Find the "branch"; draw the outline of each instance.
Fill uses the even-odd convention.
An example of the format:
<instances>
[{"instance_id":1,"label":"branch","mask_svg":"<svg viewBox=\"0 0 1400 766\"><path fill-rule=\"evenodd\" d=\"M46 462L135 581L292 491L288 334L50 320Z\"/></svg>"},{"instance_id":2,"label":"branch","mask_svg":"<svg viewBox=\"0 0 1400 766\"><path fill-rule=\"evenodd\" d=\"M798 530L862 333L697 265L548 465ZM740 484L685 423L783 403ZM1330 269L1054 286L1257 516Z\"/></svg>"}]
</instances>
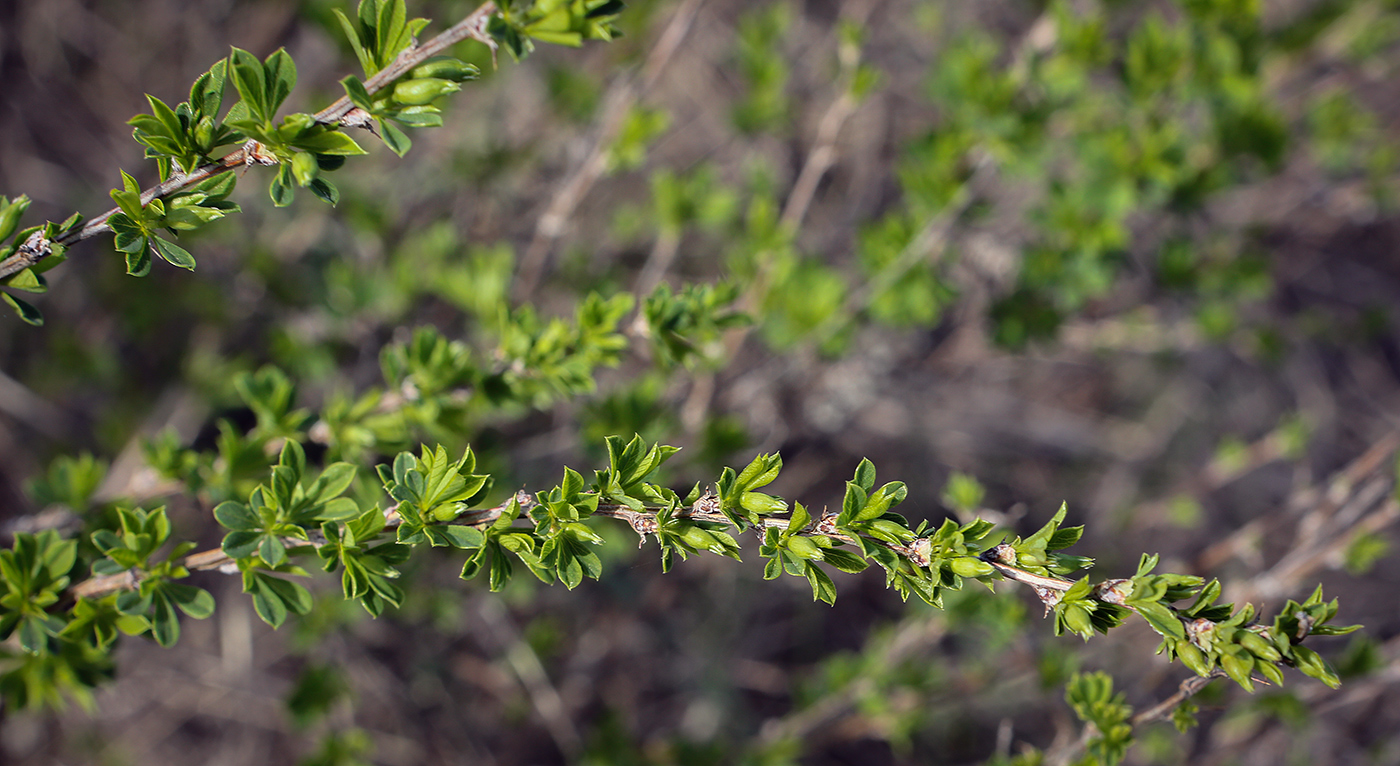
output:
<instances>
[{"instance_id":1,"label":"branch","mask_svg":"<svg viewBox=\"0 0 1400 766\"><path fill-rule=\"evenodd\" d=\"M365 81L364 86L371 95L383 90L400 77L427 59L464 40L475 39L491 47L494 56L496 45L486 31L487 22L499 11L494 2L486 2L461 21L424 44L410 47L401 52L393 63ZM83 226L63 233L51 242L36 234L23 244L14 255L0 263L0 280L37 264L52 253L54 245L68 246L109 231L108 221L120 208L113 208L90 220ZM256 151L256 142L250 142L242 147L187 174L176 172L167 180L143 191L140 196L142 205L193 187L211 178L241 167L263 163ZM355 109L346 95L314 115L317 122L330 125L349 125L344 119Z\"/></svg>"}]
</instances>

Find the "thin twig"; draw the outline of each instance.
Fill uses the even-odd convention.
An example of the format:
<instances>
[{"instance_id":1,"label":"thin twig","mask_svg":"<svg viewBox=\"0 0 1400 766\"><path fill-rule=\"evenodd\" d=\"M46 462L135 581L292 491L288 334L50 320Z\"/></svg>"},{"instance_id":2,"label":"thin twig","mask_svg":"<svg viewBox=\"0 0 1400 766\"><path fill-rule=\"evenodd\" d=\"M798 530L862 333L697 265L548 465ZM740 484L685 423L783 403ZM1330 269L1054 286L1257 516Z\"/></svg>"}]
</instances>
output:
<instances>
[{"instance_id":1,"label":"thin twig","mask_svg":"<svg viewBox=\"0 0 1400 766\"><path fill-rule=\"evenodd\" d=\"M601 119L587 156L569 179L559 186L545 211L538 219L533 237L521 260L514 292L515 297L522 300L535 289L543 275L546 260L552 244L566 232L568 221L587 193L608 169L609 152L630 110L640 97L654 86L661 72L670 61L690 28L703 0L685 0L673 16L643 66L640 76L624 77L615 82L604 99Z\"/></svg>"},{"instance_id":2,"label":"thin twig","mask_svg":"<svg viewBox=\"0 0 1400 766\"><path fill-rule=\"evenodd\" d=\"M1135 715L1130 722L1134 728L1168 717L1181 703L1198 693L1214 680L1228 676L1224 670L1218 668L1213 670L1206 676L1193 676L1186 679L1181 682L1176 693L1150 708ZM1267 683L1261 679L1255 679L1262 683Z\"/></svg>"},{"instance_id":3,"label":"thin twig","mask_svg":"<svg viewBox=\"0 0 1400 766\"><path fill-rule=\"evenodd\" d=\"M555 744L570 761L576 759L584 745L583 738L574 723L559 692L549 678L546 670L537 653L523 637L498 599L486 598L481 600L477 613L489 627L500 644L507 662L525 690Z\"/></svg>"}]
</instances>

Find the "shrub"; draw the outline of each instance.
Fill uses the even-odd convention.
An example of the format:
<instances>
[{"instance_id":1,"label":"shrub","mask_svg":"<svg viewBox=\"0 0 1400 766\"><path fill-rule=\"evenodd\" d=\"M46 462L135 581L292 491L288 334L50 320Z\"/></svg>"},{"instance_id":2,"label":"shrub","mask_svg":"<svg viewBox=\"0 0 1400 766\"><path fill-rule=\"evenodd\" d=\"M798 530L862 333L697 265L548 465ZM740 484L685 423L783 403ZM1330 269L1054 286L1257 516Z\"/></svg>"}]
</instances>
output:
<instances>
[{"instance_id":1,"label":"shrub","mask_svg":"<svg viewBox=\"0 0 1400 766\"><path fill-rule=\"evenodd\" d=\"M1083 724L1075 743L1011 758L1009 734L970 757L1117 763L1152 721L1172 719L1180 730L1195 724L1196 697L1214 679L1279 686L1290 667L1336 688L1341 680L1313 639L1357 628L1330 625L1340 606L1318 587L1300 601L1284 599L1330 555L1359 572L1383 559L1391 513L1375 468L1396 450L1383 440L1342 474L1351 499L1293 495L1302 526L1327 533L1301 538L1252 584L1254 599L1284 600L1275 610L1223 602L1220 579L1157 571L1161 558L1135 549L1106 528L1145 523L1096 515L1111 568L1129 576L1095 579L1083 574L1095 560L1069 552L1087 527L1065 525L1071 506L1019 520L984 508L988 497L1018 497L952 472L942 497L948 519L928 510L943 481L878 482L874 462L859 458L850 480L791 479L778 452L753 453L749 443L859 454L911 412L881 416L878 364L909 331L985 334L1006 350L981 353L988 368L1028 348L1073 348L1072 333L1105 315L1134 319L1134 302L1114 296L1137 281L1145 309L1183 313L1185 322L1143 318L1147 334L1187 329L1216 348L1252 343L1251 356L1266 365L1291 322L1262 308L1278 288L1249 221L1201 226L1224 195L1274 177L1310 150L1329 174L1363 173L1382 206L1392 161L1374 126L1333 90L1293 114L1270 88L1265 67L1300 46L1249 3L1181 3L1171 14L1048 6L1011 45L989 31L921 11L936 46L926 87L932 110L905 136L891 194L850 208L863 216L839 241L820 245L822 214L841 208L821 186L832 171L844 130L889 77L876 63L900 50L878 27L845 17L830 29L831 69L811 78L828 98L810 138L795 118L795 8L778 3L733 21L733 130L758 157L765 142L802 144L792 179L754 160L670 166L660 156L681 120L641 96L659 80L700 3L682 2L635 73L599 96L590 78L556 62L545 89L562 125L600 109L599 128L577 169L545 195L534 232L501 223L500 243L463 236L422 189L470 180L482 200L519 183L528 148L431 146L407 183L371 164L367 144L408 156L418 130L469 117L444 111L456 92L493 70L502 49L514 61L547 44L613 40L630 14L615 0L488 3L430 40L401 0L362 0L353 17L333 9L323 26L342 33L363 73L340 80L344 95L316 114L278 112L294 103L298 68L286 48L261 57L237 47L193 82L186 102L147 97L150 113L132 118L133 137L155 163L156 186L123 171L111 212L21 228L27 197L0 200L3 295L18 317L34 326L45 322L16 292L45 293L48 272L82 241L110 234L127 273L191 295L164 299L127 283L113 293L111 317L128 332L178 340L153 374L94 352L61 330L24 378L53 395L89 378L111 388L94 445L106 453L131 438L135 472L68 447L63 416L31 410L22 385L11 414L48 431L57 457L29 484L45 515L17 519L11 549L0 552L0 632L8 639L0 690L8 711L94 704L93 690L121 670L113 655L125 634L170 647L215 610L219 576L236 575L257 617L274 629L291 627L311 657L285 697L298 724L320 727L311 763L358 763L373 749L373 718L346 700L373 693L332 661L314 659L328 636L364 629L338 602L394 622L400 660L437 666L429 623L451 618L461 588L439 574L448 559L463 580L485 579L492 596L473 608L498 643L554 750L544 757L625 760L791 762L822 750L827 720L857 721L898 762L979 716L922 708L948 681L969 686L1013 661L1016 636L1035 632L1007 596L969 593L972 582L1026 584L1057 634L1086 641L1142 617L1159 654L1187 679L1136 714L1107 673L1076 672L1079 661L1053 643L1035 644L1043 684L1065 688L1064 700ZM565 585L578 623L608 625L607 569L624 571L625 588L655 587L618 542L626 525L661 554L656 575L697 554L763 558L762 578L804 581L814 601L836 603L838 575L879 567L886 589L952 614L947 623L915 608L794 680L761 680L766 664L729 656L738 684L781 691L788 713L747 729L748 741L732 747L701 721L650 740L637 697L578 720L567 710L542 659L569 629L551 625L549 607L571 604L521 581ZM1228 554L1249 548L1241 535L1202 525L1199 497L1268 462L1303 459L1304 420L1286 419L1252 445L1226 440L1198 487L1170 497L1171 519L1203 532L1197 547ZM796 374L832 391L808 417L820 434L803 440L749 433L778 416L714 405L716 387L776 410ZM181 382L207 404L193 431L137 429L149 385L182 367ZM267 177L269 199L296 216L259 218L262 232L321 227L296 260L275 245L278 234L209 241L202 229L246 209L253 216L277 216L240 187ZM673 610L689 610L676 629L723 609L713 566L668 587ZM193 269L207 247L231 295L160 270ZM625 254L556 253L572 225ZM646 189L601 213L584 207L590 186ZM936 663L926 659L946 624L979 636ZM998 265L998 227L1029 221L1010 235L1020 263ZM523 636L492 597L535 612ZM1344 672L1374 665L1361 641L1343 663ZM532 108L526 93L497 89L508 110ZM1317 136L1302 152L1293 148L1291 119ZM415 735L418 760L448 741ZM333 226L297 190L336 207ZM308 563L338 575L340 587L310 576ZM850 581L870 601L873 572ZM680 463L670 433L697 457ZM253 279L267 299L236 294ZM663 666L683 661L665 653L647 659Z\"/></svg>"}]
</instances>

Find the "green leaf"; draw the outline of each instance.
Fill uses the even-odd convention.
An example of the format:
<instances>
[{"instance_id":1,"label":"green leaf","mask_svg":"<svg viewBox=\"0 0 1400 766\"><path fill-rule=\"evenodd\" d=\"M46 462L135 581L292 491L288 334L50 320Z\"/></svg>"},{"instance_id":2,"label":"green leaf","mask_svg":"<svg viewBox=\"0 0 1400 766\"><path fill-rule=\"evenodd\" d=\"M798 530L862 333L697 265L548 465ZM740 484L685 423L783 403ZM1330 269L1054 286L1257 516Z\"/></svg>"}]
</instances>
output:
<instances>
[{"instance_id":1,"label":"green leaf","mask_svg":"<svg viewBox=\"0 0 1400 766\"><path fill-rule=\"evenodd\" d=\"M193 271L196 265L195 260L189 252L178 246L161 238L151 238L151 242L157 254L163 259L172 265Z\"/></svg>"},{"instance_id":2,"label":"green leaf","mask_svg":"<svg viewBox=\"0 0 1400 766\"><path fill-rule=\"evenodd\" d=\"M214 510L214 515L219 524L230 530L241 531L250 531L260 528L260 521L249 507L235 501L225 501L217 506Z\"/></svg>"},{"instance_id":3,"label":"green leaf","mask_svg":"<svg viewBox=\"0 0 1400 766\"><path fill-rule=\"evenodd\" d=\"M1133 608L1161 635L1178 640L1185 638L1184 629L1181 622L1169 608L1158 602L1133 603Z\"/></svg>"},{"instance_id":4,"label":"green leaf","mask_svg":"<svg viewBox=\"0 0 1400 766\"><path fill-rule=\"evenodd\" d=\"M268 101L265 113L268 119L272 118L295 86L297 77L295 64L292 58L283 48L279 48L267 57L263 64L263 68Z\"/></svg>"},{"instance_id":5,"label":"green leaf","mask_svg":"<svg viewBox=\"0 0 1400 766\"><path fill-rule=\"evenodd\" d=\"M284 622L288 613L287 607L281 598L263 583L260 579L253 594L253 600L255 611L261 619L275 629L279 628Z\"/></svg>"},{"instance_id":6,"label":"green leaf","mask_svg":"<svg viewBox=\"0 0 1400 766\"><path fill-rule=\"evenodd\" d=\"M43 278L37 274L32 268L26 268L5 279L4 286L15 289L33 293L43 293L47 291L47 285Z\"/></svg>"},{"instance_id":7,"label":"green leaf","mask_svg":"<svg viewBox=\"0 0 1400 766\"><path fill-rule=\"evenodd\" d=\"M736 484L740 492L753 490L771 483L776 478L782 467L781 455L775 454L770 455L762 454L755 457L748 466L739 473Z\"/></svg>"},{"instance_id":8,"label":"green leaf","mask_svg":"<svg viewBox=\"0 0 1400 766\"><path fill-rule=\"evenodd\" d=\"M318 478L307 491L307 498L314 503L322 503L338 496L348 489L357 474L357 470L354 465L344 462L337 462L326 467Z\"/></svg>"},{"instance_id":9,"label":"green leaf","mask_svg":"<svg viewBox=\"0 0 1400 766\"><path fill-rule=\"evenodd\" d=\"M377 57L381 66L388 66L408 41L403 38L406 22L406 10L404 0L383 0L380 5L378 18L375 25Z\"/></svg>"},{"instance_id":10,"label":"green leaf","mask_svg":"<svg viewBox=\"0 0 1400 766\"><path fill-rule=\"evenodd\" d=\"M170 598L180 610L193 619L205 619L214 613L215 605L213 597L207 590L179 583L166 583L161 586L161 590Z\"/></svg>"},{"instance_id":11,"label":"green leaf","mask_svg":"<svg viewBox=\"0 0 1400 766\"><path fill-rule=\"evenodd\" d=\"M273 115L268 108L268 97L265 86L263 66L252 53L235 47L231 53L230 59L232 66L231 74L234 85L249 113L250 118L257 122L268 123Z\"/></svg>"},{"instance_id":12,"label":"green leaf","mask_svg":"<svg viewBox=\"0 0 1400 766\"><path fill-rule=\"evenodd\" d=\"M262 536L257 548L259 556L270 566L276 567L286 560L286 547L277 536L270 534Z\"/></svg>"},{"instance_id":13,"label":"green leaf","mask_svg":"<svg viewBox=\"0 0 1400 766\"><path fill-rule=\"evenodd\" d=\"M367 112L373 112L373 99L359 78L352 75L344 78L340 81L351 103ZM341 20L343 25L350 23L339 10L334 10ZM360 48L356 44L357 51Z\"/></svg>"},{"instance_id":14,"label":"green leaf","mask_svg":"<svg viewBox=\"0 0 1400 766\"><path fill-rule=\"evenodd\" d=\"M313 606L313 600L309 591L299 583L276 577L265 575L260 578L265 586L275 594L293 612L304 615L310 613Z\"/></svg>"},{"instance_id":15,"label":"green leaf","mask_svg":"<svg viewBox=\"0 0 1400 766\"><path fill-rule=\"evenodd\" d=\"M813 591L814 601L820 600L828 604L834 604L837 595L835 585L831 578L817 566L809 564L806 568L806 576Z\"/></svg>"},{"instance_id":16,"label":"green leaf","mask_svg":"<svg viewBox=\"0 0 1400 766\"><path fill-rule=\"evenodd\" d=\"M349 136L339 130L325 130L311 135L298 138L292 141L291 145L301 150L315 154L338 156L350 156L368 153Z\"/></svg>"},{"instance_id":17,"label":"green leaf","mask_svg":"<svg viewBox=\"0 0 1400 766\"><path fill-rule=\"evenodd\" d=\"M25 301L13 296L8 293L0 293L0 297L13 308L22 321L33 326L42 326L44 322L42 314L37 308Z\"/></svg>"},{"instance_id":18,"label":"green leaf","mask_svg":"<svg viewBox=\"0 0 1400 766\"><path fill-rule=\"evenodd\" d=\"M354 23L350 21L340 9L333 7L332 12L339 22L358 59L365 74L371 76L377 72L379 68L363 45L359 32Z\"/></svg>"},{"instance_id":19,"label":"green leaf","mask_svg":"<svg viewBox=\"0 0 1400 766\"><path fill-rule=\"evenodd\" d=\"M0 242L9 239L18 229L21 218L31 204L31 200L25 195L20 195L11 201L0 195Z\"/></svg>"},{"instance_id":20,"label":"green leaf","mask_svg":"<svg viewBox=\"0 0 1400 766\"><path fill-rule=\"evenodd\" d=\"M276 207L285 207L291 204L294 198L294 192L296 184L295 178L289 165L283 163L269 188L269 195Z\"/></svg>"},{"instance_id":21,"label":"green leaf","mask_svg":"<svg viewBox=\"0 0 1400 766\"><path fill-rule=\"evenodd\" d=\"M858 485L868 494L873 488L876 476L876 471L872 462L866 458L862 458L855 471L854 479L854 483Z\"/></svg>"},{"instance_id":22,"label":"green leaf","mask_svg":"<svg viewBox=\"0 0 1400 766\"><path fill-rule=\"evenodd\" d=\"M453 547L461 549L472 549L481 548L486 542L485 535L479 530L473 527L456 525L441 527L440 531L447 537Z\"/></svg>"},{"instance_id":23,"label":"green leaf","mask_svg":"<svg viewBox=\"0 0 1400 766\"><path fill-rule=\"evenodd\" d=\"M152 634L159 645L167 648L174 645L178 640L180 633L178 617L175 609L165 595L158 592L154 600L154 612L150 617Z\"/></svg>"},{"instance_id":24,"label":"green leaf","mask_svg":"<svg viewBox=\"0 0 1400 766\"><path fill-rule=\"evenodd\" d=\"M840 571L852 574L857 574L869 567L870 563L854 553L834 548L824 550L824 561Z\"/></svg>"},{"instance_id":25,"label":"green leaf","mask_svg":"<svg viewBox=\"0 0 1400 766\"><path fill-rule=\"evenodd\" d=\"M308 187L313 194L318 198L333 206L338 205L339 199L339 193L337 187L326 179L318 177L311 182Z\"/></svg>"}]
</instances>

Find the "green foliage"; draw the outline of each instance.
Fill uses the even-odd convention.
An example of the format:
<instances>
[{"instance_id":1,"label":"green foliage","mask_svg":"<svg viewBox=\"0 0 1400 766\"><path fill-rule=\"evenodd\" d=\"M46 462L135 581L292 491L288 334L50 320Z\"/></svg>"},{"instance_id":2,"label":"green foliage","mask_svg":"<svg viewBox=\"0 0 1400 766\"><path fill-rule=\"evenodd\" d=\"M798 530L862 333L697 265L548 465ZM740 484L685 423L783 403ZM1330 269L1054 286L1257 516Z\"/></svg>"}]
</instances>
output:
<instances>
[{"instance_id":1,"label":"green foliage","mask_svg":"<svg viewBox=\"0 0 1400 766\"><path fill-rule=\"evenodd\" d=\"M133 126L133 138L147 149L147 157L156 159L160 166L162 180L169 179L173 166L186 174L194 172L199 166L212 162L212 153L219 147L237 143L238 137L233 128L224 124L220 118L227 81L227 59L216 62L205 74L197 78L191 88L189 100L178 104L173 110L159 99L148 94L147 98L153 114L133 117L128 123Z\"/></svg>"},{"instance_id":2,"label":"green foliage","mask_svg":"<svg viewBox=\"0 0 1400 766\"><path fill-rule=\"evenodd\" d=\"M1089 762L1106 766L1113 766L1121 762L1133 739L1130 721L1133 709L1124 703L1124 694L1114 694L1112 678L1105 673L1096 672L1087 674L1076 674L1067 685L1066 698L1080 720L1093 725L1094 734L1089 741L1087 751Z\"/></svg>"},{"instance_id":3,"label":"green foliage","mask_svg":"<svg viewBox=\"0 0 1400 766\"><path fill-rule=\"evenodd\" d=\"M42 506L57 504L75 510L85 509L105 477L108 467L105 461L99 460L89 453L83 453L76 457L60 456L50 464L46 474L31 481L28 486L28 493Z\"/></svg>"},{"instance_id":4,"label":"green foliage","mask_svg":"<svg viewBox=\"0 0 1400 766\"><path fill-rule=\"evenodd\" d=\"M790 113L789 101L785 93L789 72L783 57L776 54L784 33L791 23L792 11L786 4L777 3L745 13L739 25L737 53L739 68L748 83L747 98L735 109L733 117L735 125L743 132L775 131L784 128Z\"/></svg>"},{"instance_id":5,"label":"green foliage","mask_svg":"<svg viewBox=\"0 0 1400 766\"><path fill-rule=\"evenodd\" d=\"M833 511L779 496L783 457L764 453L678 492L677 448L631 433L678 423L661 395L678 369L717 369L736 330L754 323L769 346L839 353L854 337L856 319L898 327L937 327L963 286L940 257L947 227L991 212L978 191L988 165L1029 186L1026 216L1034 225L1012 274L993 290L987 311L995 338L1010 347L1053 335L1061 323L1112 293L1135 245L1134 217L1154 211L1167 221L1160 241L1148 243L1144 275L1193 305L1204 334L1224 342L1243 325L1241 306L1268 298L1273 286L1268 262L1229 237L1207 242L1190 223L1205 197L1237 179L1278 172L1291 150L1284 112L1263 85L1263 66L1283 43L1264 36L1255 2L1182 2L1176 14L1052 6L1057 44L1021 55L978 33L941 47L927 88L938 114L934 126L902 151L898 198L858 232L849 266L808 250L768 170L757 164L746 187L730 187L711 166L650 172L651 208L636 213L647 231L674 245L695 231L722 247L731 279L633 295L598 289L558 315L506 298L516 257L509 244L462 247L454 226L412 227L381 272L343 258L326 277L327 304L340 320L373 303L383 319L399 319L419 297L461 308L466 321L405 330L378 353L383 388L313 392L305 405L292 374L238 360L218 394L251 414L251 423L220 420L212 444L187 445L168 432L144 445L147 463L200 503L225 530L219 549L195 554L164 510L121 505L87 520L92 548L52 531L20 535L0 555L0 639L13 639L0 660L0 693L14 709L84 701L109 673L118 634L147 635L164 647L179 641L180 615L203 620L215 607L209 592L182 582L195 569L237 572L258 616L275 629L335 598L302 585L308 559L341 576L341 596L376 618L412 597L402 577L428 547L499 592L522 565L541 582L573 589L602 576L620 520L645 543L655 538L664 572L697 553L740 559L744 532L753 532L765 579L804 578L815 600L834 604L840 579L878 565L889 588L938 608L977 610L964 585L1029 584L1059 634L1091 639L1138 615L1161 637L1158 652L1202 677L1281 684L1287 666L1332 685L1376 662L1363 646L1338 673L1304 640L1357 629L1330 625L1339 608L1319 591L1261 623L1252 605L1219 604L1219 581L1155 571L1159 557L1145 554L1131 578L1068 580L1095 561L1063 552L1081 540L1065 506L1025 538L975 517L987 493L971 476L953 473L941 499L960 519L912 520L894 510L910 496L904 482L877 483L874 463L861 459ZM366 76L341 81L351 108L340 118L280 112L296 86L296 65L284 49L261 58L237 48L201 75L175 109L148 95L151 112L131 119L135 139L156 162L162 187L145 190L125 171L106 224L131 276L147 275L155 257L191 271L196 259L171 239L240 210L230 199L239 165L276 165L269 192L275 206L290 205L298 186L335 205L341 194L325 177L365 150L343 129L367 128L400 156L412 146L403 128L441 126L443 100L480 74L461 58L415 54L427 19L408 19L404 0L361 0L354 17L333 10ZM499 497L494 486L514 484L480 426L595 393L600 371L625 365L630 388L581 405L607 464L590 473L565 466L556 485ZM785 133L793 116L784 46L794 11L777 3L743 14L735 48L746 94L731 117L743 133ZM485 42L523 57L536 41L567 45L615 38L616 0L518 0L484 19ZM1333 92L1308 107L1313 152L1333 173L1385 167L1376 124ZM0 199L0 257L34 261L2 279L7 289L40 293L81 218L19 231L29 198ZM1090 729L1088 758L1117 764L1133 739L1132 712L1105 674L1072 675L1065 698ZM862 667L855 660L823 669L833 677L880 676L852 692L897 745L919 722L883 692L909 678L904 668ZM59 458L30 488L39 502L87 511L107 468L88 454ZM640 170L671 119L664 110L634 107L608 153L611 170ZM342 691L333 672L312 668L289 698L289 710L303 725L322 715ZM881 81L860 59L860 29L839 27L842 96L864 97ZM360 763L369 757L369 738L355 730L329 736L308 763ZM714 417L697 437L715 461L743 440L742 428ZM1361 534L1346 551L1347 566L1361 571L1386 553L1384 540ZM1301 420L1278 426L1281 453L1297 456L1307 438ZM800 742L780 739L755 756L778 763L800 757ZM1215 464L1226 472L1244 467L1244 445L1224 444ZM1046 661L1043 676L1064 680L1073 663ZM4 292L25 321L39 323L37 310ZM1173 717L1185 729L1194 711L1184 703ZM230 82L239 100L221 117Z\"/></svg>"}]
</instances>

